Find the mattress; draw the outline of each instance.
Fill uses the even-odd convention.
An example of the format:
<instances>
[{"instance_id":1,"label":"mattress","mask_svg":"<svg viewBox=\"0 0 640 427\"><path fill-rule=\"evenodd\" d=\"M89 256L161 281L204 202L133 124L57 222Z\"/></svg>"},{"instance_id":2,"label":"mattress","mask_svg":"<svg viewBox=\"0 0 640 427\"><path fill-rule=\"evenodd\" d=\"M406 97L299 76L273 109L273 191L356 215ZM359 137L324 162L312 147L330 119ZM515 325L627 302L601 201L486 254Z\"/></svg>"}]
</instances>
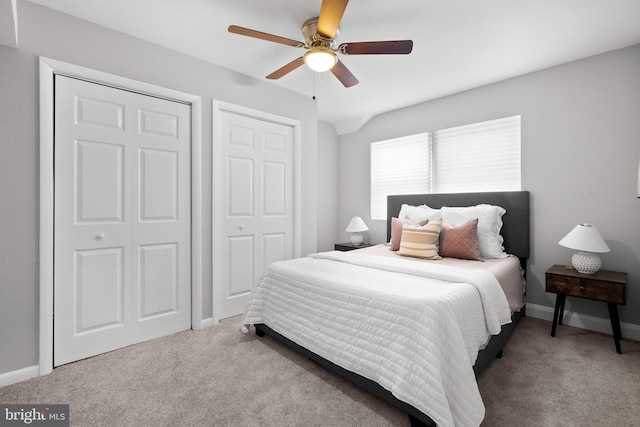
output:
<instances>
[{"instance_id":1,"label":"mattress","mask_svg":"<svg viewBox=\"0 0 640 427\"><path fill-rule=\"evenodd\" d=\"M449 262L431 263L357 250L349 252L326 252L298 259L274 263L267 270L252 293L243 321L245 325L261 323L320 356L346 369L376 382L402 400L426 414L441 426L478 426L484 417L484 409L472 367L479 351L492 335L500 332L501 326L510 322L510 306L501 285L484 262L482 268L462 267Z\"/></svg>"}]
</instances>

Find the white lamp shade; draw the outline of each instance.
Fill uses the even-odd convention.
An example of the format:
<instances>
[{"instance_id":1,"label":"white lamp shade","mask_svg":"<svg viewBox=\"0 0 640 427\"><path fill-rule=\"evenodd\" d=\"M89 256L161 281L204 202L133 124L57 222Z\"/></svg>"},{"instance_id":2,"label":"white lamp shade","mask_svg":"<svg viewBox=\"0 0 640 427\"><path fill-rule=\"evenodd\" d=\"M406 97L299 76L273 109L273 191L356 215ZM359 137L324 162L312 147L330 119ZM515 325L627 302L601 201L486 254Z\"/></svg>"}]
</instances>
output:
<instances>
[{"instance_id":1,"label":"white lamp shade","mask_svg":"<svg viewBox=\"0 0 640 427\"><path fill-rule=\"evenodd\" d=\"M572 249L585 252L600 253L610 252L610 249L594 225L588 224L579 224L564 237L559 242L560 245Z\"/></svg>"},{"instance_id":2,"label":"white lamp shade","mask_svg":"<svg viewBox=\"0 0 640 427\"><path fill-rule=\"evenodd\" d=\"M337 62L337 58L334 52L327 48L319 47L315 47L305 53L303 57L304 62L308 67L317 72L324 72L330 70Z\"/></svg>"},{"instance_id":3,"label":"white lamp shade","mask_svg":"<svg viewBox=\"0 0 640 427\"><path fill-rule=\"evenodd\" d=\"M608 252L611 250L603 239L595 226L586 223L578 225L562 239L559 242L560 245L579 251L572 256L572 265L578 272L586 274L594 274L599 270L602 264L600 257L595 253L601 253Z\"/></svg>"},{"instance_id":4,"label":"white lamp shade","mask_svg":"<svg viewBox=\"0 0 640 427\"><path fill-rule=\"evenodd\" d=\"M358 216L354 216L349 223L346 229L347 232L363 232L368 230L368 228L361 218Z\"/></svg>"}]
</instances>

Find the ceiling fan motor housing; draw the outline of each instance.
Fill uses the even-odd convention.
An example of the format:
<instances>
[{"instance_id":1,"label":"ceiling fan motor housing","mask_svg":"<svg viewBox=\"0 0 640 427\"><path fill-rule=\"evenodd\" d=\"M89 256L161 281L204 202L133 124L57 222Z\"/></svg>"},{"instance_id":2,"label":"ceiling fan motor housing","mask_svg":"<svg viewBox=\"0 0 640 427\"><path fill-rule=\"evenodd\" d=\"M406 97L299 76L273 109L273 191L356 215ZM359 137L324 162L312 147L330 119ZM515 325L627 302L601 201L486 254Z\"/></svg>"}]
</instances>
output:
<instances>
[{"instance_id":1,"label":"ceiling fan motor housing","mask_svg":"<svg viewBox=\"0 0 640 427\"><path fill-rule=\"evenodd\" d=\"M335 50L336 46L336 40L339 34L339 29L336 30L336 36L332 39L326 38L317 33L318 26L318 22L319 18L315 17L316 18L311 18L304 22L301 29L303 35L305 40L305 48L322 47L330 49Z\"/></svg>"}]
</instances>

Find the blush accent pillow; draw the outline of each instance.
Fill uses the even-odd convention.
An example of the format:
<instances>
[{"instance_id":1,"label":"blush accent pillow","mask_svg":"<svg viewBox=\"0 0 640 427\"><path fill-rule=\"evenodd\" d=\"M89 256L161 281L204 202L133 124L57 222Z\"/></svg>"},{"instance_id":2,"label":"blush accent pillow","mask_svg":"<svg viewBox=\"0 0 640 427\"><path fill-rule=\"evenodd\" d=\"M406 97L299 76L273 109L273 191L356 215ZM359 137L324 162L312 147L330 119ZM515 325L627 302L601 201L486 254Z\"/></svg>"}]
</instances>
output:
<instances>
[{"instance_id":1,"label":"blush accent pillow","mask_svg":"<svg viewBox=\"0 0 640 427\"><path fill-rule=\"evenodd\" d=\"M439 254L443 257L448 257L472 260L483 261L480 251L477 231L478 219L474 218L455 226L447 223L442 223L439 240Z\"/></svg>"},{"instance_id":2,"label":"blush accent pillow","mask_svg":"<svg viewBox=\"0 0 640 427\"><path fill-rule=\"evenodd\" d=\"M508 256L504 251L503 242L503 238L500 233L503 224L502 217L506 212L503 207L486 204L481 204L476 206L464 207L442 207L441 210L443 222L456 226L470 219L478 218L478 224L477 228L480 251L483 258L504 258Z\"/></svg>"},{"instance_id":3,"label":"blush accent pillow","mask_svg":"<svg viewBox=\"0 0 640 427\"><path fill-rule=\"evenodd\" d=\"M390 251L399 251L402 234L403 226L406 225L414 227L427 225L428 220L420 221L422 222L416 223L408 218L400 219L392 216L391 228L391 232Z\"/></svg>"},{"instance_id":4,"label":"blush accent pillow","mask_svg":"<svg viewBox=\"0 0 640 427\"><path fill-rule=\"evenodd\" d=\"M441 259L438 250L439 237L442 221L441 219L431 221L423 227L416 227L408 225L403 225L400 247L398 252L400 255L420 258L437 260Z\"/></svg>"},{"instance_id":5,"label":"blush accent pillow","mask_svg":"<svg viewBox=\"0 0 640 427\"><path fill-rule=\"evenodd\" d=\"M398 251L400 247L400 242L402 234L403 222L396 217L392 217L391 222L391 234L390 251Z\"/></svg>"}]
</instances>

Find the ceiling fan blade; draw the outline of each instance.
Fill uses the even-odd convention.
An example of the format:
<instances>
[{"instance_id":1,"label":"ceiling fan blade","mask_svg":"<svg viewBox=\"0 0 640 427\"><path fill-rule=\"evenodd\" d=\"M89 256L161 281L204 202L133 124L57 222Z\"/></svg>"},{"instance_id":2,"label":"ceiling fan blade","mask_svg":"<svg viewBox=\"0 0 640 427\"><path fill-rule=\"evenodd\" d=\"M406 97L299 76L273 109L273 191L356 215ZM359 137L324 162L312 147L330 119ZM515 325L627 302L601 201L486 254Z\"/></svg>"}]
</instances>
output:
<instances>
[{"instance_id":1,"label":"ceiling fan blade","mask_svg":"<svg viewBox=\"0 0 640 427\"><path fill-rule=\"evenodd\" d=\"M228 26L228 31L232 33L241 35L260 39L268 41L282 44L295 47L304 47L304 43L294 40L250 29L234 25Z\"/></svg>"},{"instance_id":2,"label":"ceiling fan blade","mask_svg":"<svg viewBox=\"0 0 640 427\"><path fill-rule=\"evenodd\" d=\"M354 76L344 64L343 62L339 61L330 70L343 85L348 88L355 85L359 83L358 79Z\"/></svg>"},{"instance_id":3,"label":"ceiling fan blade","mask_svg":"<svg viewBox=\"0 0 640 427\"><path fill-rule=\"evenodd\" d=\"M372 54L407 54L411 53L413 45L412 40L398 40L396 41L381 41L367 42L345 43L341 44L338 49L339 52L349 55Z\"/></svg>"},{"instance_id":4,"label":"ceiling fan blade","mask_svg":"<svg viewBox=\"0 0 640 427\"><path fill-rule=\"evenodd\" d=\"M267 76L265 77L268 79L278 79L289 73L304 64L303 56L295 59Z\"/></svg>"},{"instance_id":5,"label":"ceiling fan blade","mask_svg":"<svg viewBox=\"0 0 640 427\"><path fill-rule=\"evenodd\" d=\"M318 27L317 31L320 36L331 39L335 38L340 22L348 3L348 0L323 0L321 6L318 23Z\"/></svg>"}]
</instances>

